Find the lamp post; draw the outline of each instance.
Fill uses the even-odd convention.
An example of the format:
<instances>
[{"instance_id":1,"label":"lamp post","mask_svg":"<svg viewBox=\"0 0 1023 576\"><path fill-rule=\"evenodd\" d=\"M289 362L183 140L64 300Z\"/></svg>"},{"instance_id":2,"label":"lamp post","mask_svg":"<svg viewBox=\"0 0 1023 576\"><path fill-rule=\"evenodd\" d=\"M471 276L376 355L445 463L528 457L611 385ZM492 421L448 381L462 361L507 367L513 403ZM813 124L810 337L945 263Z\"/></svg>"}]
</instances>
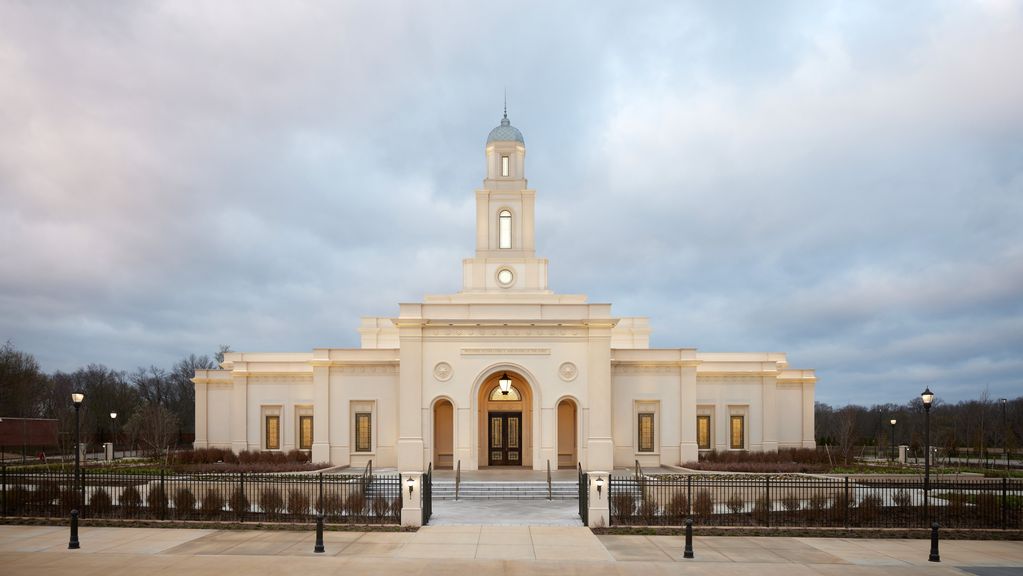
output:
<instances>
[{"instance_id":1,"label":"lamp post","mask_svg":"<svg viewBox=\"0 0 1023 576\"><path fill-rule=\"evenodd\" d=\"M923 403L925 411L925 467L924 490L924 501L925 511L929 511L928 505L929 487L929 478L931 454L930 449L929 422L929 413L934 397L928 386L921 395L921 399Z\"/></svg>"},{"instance_id":2,"label":"lamp post","mask_svg":"<svg viewBox=\"0 0 1023 576\"><path fill-rule=\"evenodd\" d=\"M112 449L112 459L116 461L116 424L117 412L113 411L109 413L112 421L111 427L112 431L111 445Z\"/></svg>"},{"instance_id":3,"label":"lamp post","mask_svg":"<svg viewBox=\"0 0 1023 576\"><path fill-rule=\"evenodd\" d=\"M1007 418L1006 414L1007 398L1001 398L1000 401L1002 406L1003 418L1003 450L1005 453L1006 471L1008 472L1010 466L1009 463L1009 448L1008 446L1009 430L1007 426Z\"/></svg>"},{"instance_id":4,"label":"lamp post","mask_svg":"<svg viewBox=\"0 0 1023 576\"><path fill-rule=\"evenodd\" d=\"M895 441L895 427L897 420L893 418L890 420L891 430L891 449L890 453L891 455L890 460L894 460L896 442Z\"/></svg>"},{"instance_id":5,"label":"lamp post","mask_svg":"<svg viewBox=\"0 0 1023 576\"><path fill-rule=\"evenodd\" d=\"M80 407L84 400L84 394L80 392L73 392L71 396L72 403L75 409L75 441L74 445L75 459L75 471L72 501L76 506L71 513L72 518L71 525L71 534L69 542L69 549L78 549L79 547L77 524L78 513L78 500L80 492L81 481L80 474Z\"/></svg>"}]
</instances>

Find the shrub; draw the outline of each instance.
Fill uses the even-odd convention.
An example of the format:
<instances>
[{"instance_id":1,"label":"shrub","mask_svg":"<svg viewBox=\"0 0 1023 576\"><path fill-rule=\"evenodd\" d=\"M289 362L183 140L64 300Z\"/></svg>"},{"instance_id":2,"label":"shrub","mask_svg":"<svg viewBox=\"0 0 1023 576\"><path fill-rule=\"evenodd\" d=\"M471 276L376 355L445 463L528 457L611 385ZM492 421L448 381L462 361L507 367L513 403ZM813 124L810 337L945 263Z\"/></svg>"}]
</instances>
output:
<instances>
[{"instance_id":1,"label":"shrub","mask_svg":"<svg viewBox=\"0 0 1023 576\"><path fill-rule=\"evenodd\" d=\"M882 501L880 496L872 494L868 494L861 499L857 507L858 515L861 522L871 522L879 516L882 508Z\"/></svg>"},{"instance_id":2,"label":"shrub","mask_svg":"<svg viewBox=\"0 0 1023 576\"><path fill-rule=\"evenodd\" d=\"M664 509L664 513L671 519L673 524L677 519L678 523L689 514L689 504L688 500L683 492L676 492L667 503Z\"/></svg>"},{"instance_id":3,"label":"shrub","mask_svg":"<svg viewBox=\"0 0 1023 576\"><path fill-rule=\"evenodd\" d=\"M904 508L909 507L912 503L912 498L910 494L905 490L899 490L893 494L892 499L894 504L899 507Z\"/></svg>"},{"instance_id":4,"label":"shrub","mask_svg":"<svg viewBox=\"0 0 1023 576\"><path fill-rule=\"evenodd\" d=\"M638 508L637 515L647 524L653 524L659 512L659 508L653 500L647 499L643 499L640 503Z\"/></svg>"},{"instance_id":5,"label":"shrub","mask_svg":"<svg viewBox=\"0 0 1023 576\"><path fill-rule=\"evenodd\" d=\"M697 492L693 505L693 510L696 515L707 516L713 514L714 506L714 502L712 494L708 489L702 489Z\"/></svg>"},{"instance_id":6,"label":"shrub","mask_svg":"<svg viewBox=\"0 0 1023 576\"><path fill-rule=\"evenodd\" d=\"M372 500L372 507L373 513L377 518L381 518L387 515L390 505L386 498L381 497L377 497Z\"/></svg>"},{"instance_id":7,"label":"shrub","mask_svg":"<svg viewBox=\"0 0 1023 576\"><path fill-rule=\"evenodd\" d=\"M134 486L127 486L122 492L119 501L122 511L125 516L135 517L138 513L142 504L142 500L139 490Z\"/></svg>"},{"instance_id":8,"label":"shrub","mask_svg":"<svg viewBox=\"0 0 1023 576\"><path fill-rule=\"evenodd\" d=\"M400 518L401 511L402 505L402 500L400 496L393 498L391 505L391 514L395 516Z\"/></svg>"},{"instance_id":9,"label":"shrub","mask_svg":"<svg viewBox=\"0 0 1023 576\"><path fill-rule=\"evenodd\" d=\"M168 503L168 498L163 488L159 486L153 486L149 491L146 499L150 515L155 518L160 518Z\"/></svg>"},{"instance_id":10,"label":"shrub","mask_svg":"<svg viewBox=\"0 0 1023 576\"><path fill-rule=\"evenodd\" d=\"M345 500L345 511L347 516L361 516L364 512L366 504L364 495L360 492L352 492Z\"/></svg>"},{"instance_id":11,"label":"shrub","mask_svg":"<svg viewBox=\"0 0 1023 576\"><path fill-rule=\"evenodd\" d=\"M269 518L274 519L278 518L284 509L284 503L280 491L274 488L266 488L260 493L259 504L263 511Z\"/></svg>"},{"instance_id":12,"label":"shrub","mask_svg":"<svg viewBox=\"0 0 1023 576\"><path fill-rule=\"evenodd\" d=\"M798 495L790 494L783 497L782 502L783 507L788 511L798 511L801 507L802 502Z\"/></svg>"},{"instance_id":13,"label":"shrub","mask_svg":"<svg viewBox=\"0 0 1023 576\"><path fill-rule=\"evenodd\" d=\"M304 463L310 461L310 456L307 452L300 450L296 449L292 449L287 453L286 458L287 462L298 463Z\"/></svg>"},{"instance_id":14,"label":"shrub","mask_svg":"<svg viewBox=\"0 0 1023 576\"><path fill-rule=\"evenodd\" d=\"M744 501L742 497L738 494L734 494L729 497L726 503L727 508L734 514L741 512L744 506Z\"/></svg>"},{"instance_id":15,"label":"shrub","mask_svg":"<svg viewBox=\"0 0 1023 576\"><path fill-rule=\"evenodd\" d=\"M753 515L756 520L761 523L767 523L771 509L771 503L767 496L760 496L754 501L753 510Z\"/></svg>"},{"instance_id":16,"label":"shrub","mask_svg":"<svg viewBox=\"0 0 1023 576\"><path fill-rule=\"evenodd\" d=\"M808 504L809 509L816 512L821 512L829 508L832 498L823 492L819 491L811 495Z\"/></svg>"},{"instance_id":17,"label":"shrub","mask_svg":"<svg viewBox=\"0 0 1023 576\"><path fill-rule=\"evenodd\" d=\"M631 519L634 512L635 504L635 499L632 493L626 492L621 492L614 494L611 498L611 516L623 523Z\"/></svg>"},{"instance_id":18,"label":"shrub","mask_svg":"<svg viewBox=\"0 0 1023 576\"><path fill-rule=\"evenodd\" d=\"M685 467L693 469L740 472L818 472L827 470L830 466L826 453L812 449L783 449L775 452L713 451L701 453L698 462L686 462Z\"/></svg>"},{"instance_id":19,"label":"shrub","mask_svg":"<svg viewBox=\"0 0 1023 576\"><path fill-rule=\"evenodd\" d=\"M37 483L35 491L32 494L32 500L42 504L50 504L61 495L61 487L56 481L44 480Z\"/></svg>"},{"instance_id":20,"label":"shrub","mask_svg":"<svg viewBox=\"0 0 1023 576\"><path fill-rule=\"evenodd\" d=\"M225 504L225 499L217 488L208 489L202 502L201 509L204 516L208 519L214 519L218 518Z\"/></svg>"},{"instance_id":21,"label":"shrub","mask_svg":"<svg viewBox=\"0 0 1023 576\"><path fill-rule=\"evenodd\" d=\"M194 511L196 500L194 495L190 489L186 488L181 488L173 495L173 502L175 510L175 517L179 519L186 518Z\"/></svg>"},{"instance_id":22,"label":"shrub","mask_svg":"<svg viewBox=\"0 0 1023 576\"><path fill-rule=\"evenodd\" d=\"M230 510L238 514L244 514L249 512L251 505L247 496L242 488L239 487L234 489L228 500L228 505Z\"/></svg>"},{"instance_id":23,"label":"shrub","mask_svg":"<svg viewBox=\"0 0 1023 576\"><path fill-rule=\"evenodd\" d=\"M304 515L308 513L310 505L310 500L309 496L299 489L291 489L288 494L287 509L289 514L294 515Z\"/></svg>"},{"instance_id":24,"label":"shrub","mask_svg":"<svg viewBox=\"0 0 1023 576\"><path fill-rule=\"evenodd\" d=\"M26 510L33 493L21 486L14 486L7 491L6 495L8 510L9 514L17 515Z\"/></svg>"},{"instance_id":25,"label":"shrub","mask_svg":"<svg viewBox=\"0 0 1023 576\"><path fill-rule=\"evenodd\" d=\"M103 516L109 514L112 508L112 499L109 493L104 488L100 488L92 493L89 503L89 509L92 514L96 516Z\"/></svg>"},{"instance_id":26,"label":"shrub","mask_svg":"<svg viewBox=\"0 0 1023 576\"><path fill-rule=\"evenodd\" d=\"M327 517L334 518L339 517L342 515L344 508L344 503L340 495L335 493L331 493L324 496L321 502L319 498L317 500L317 508Z\"/></svg>"},{"instance_id":27,"label":"shrub","mask_svg":"<svg viewBox=\"0 0 1023 576\"><path fill-rule=\"evenodd\" d=\"M62 510L67 511L75 509L80 509L80 494L78 491L69 489L64 489L60 491L58 499Z\"/></svg>"}]
</instances>

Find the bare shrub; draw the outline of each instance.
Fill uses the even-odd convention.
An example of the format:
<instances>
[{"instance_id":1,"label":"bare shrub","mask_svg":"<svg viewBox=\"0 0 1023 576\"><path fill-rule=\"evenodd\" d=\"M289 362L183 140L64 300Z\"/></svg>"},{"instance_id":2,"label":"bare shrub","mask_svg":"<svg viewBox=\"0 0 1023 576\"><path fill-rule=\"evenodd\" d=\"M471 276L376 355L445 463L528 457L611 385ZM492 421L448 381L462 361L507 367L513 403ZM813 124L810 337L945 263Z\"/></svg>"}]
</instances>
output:
<instances>
[{"instance_id":1,"label":"bare shrub","mask_svg":"<svg viewBox=\"0 0 1023 576\"><path fill-rule=\"evenodd\" d=\"M310 506L310 498L306 493L299 489L293 489L288 492L287 507L288 513L295 516L308 514Z\"/></svg>"},{"instance_id":2,"label":"bare shrub","mask_svg":"<svg viewBox=\"0 0 1023 576\"><path fill-rule=\"evenodd\" d=\"M912 503L912 498L910 494L905 490L899 490L893 494L892 499L894 504L901 508L908 508Z\"/></svg>"},{"instance_id":3,"label":"bare shrub","mask_svg":"<svg viewBox=\"0 0 1023 576\"><path fill-rule=\"evenodd\" d=\"M218 488L209 488L206 492L201 505L201 509L204 516L208 519L218 519L224 507L225 500Z\"/></svg>"},{"instance_id":4,"label":"bare shrub","mask_svg":"<svg viewBox=\"0 0 1023 576\"><path fill-rule=\"evenodd\" d=\"M387 515L389 507L389 503L386 498L380 497L373 499L372 504L372 509L374 514L377 518L381 518Z\"/></svg>"},{"instance_id":5,"label":"bare shrub","mask_svg":"<svg viewBox=\"0 0 1023 576\"><path fill-rule=\"evenodd\" d=\"M135 517L139 512L141 508L142 502L141 494L135 486L127 486L122 492L119 499L119 504L124 515L130 517Z\"/></svg>"},{"instance_id":6,"label":"bare shrub","mask_svg":"<svg viewBox=\"0 0 1023 576\"><path fill-rule=\"evenodd\" d=\"M168 500L165 490L159 486L155 486L150 488L146 501L150 516L157 518L161 517L162 513L167 508Z\"/></svg>"},{"instance_id":7,"label":"bare shrub","mask_svg":"<svg viewBox=\"0 0 1023 576\"><path fill-rule=\"evenodd\" d=\"M261 493L259 499L259 504L265 514L272 519L277 519L281 514L284 509L284 503L280 491L275 488L265 488Z\"/></svg>"},{"instance_id":8,"label":"bare shrub","mask_svg":"<svg viewBox=\"0 0 1023 576\"><path fill-rule=\"evenodd\" d=\"M250 511L251 505L249 500L243 489L237 486L234 490L228 500L228 505L231 511L237 514L244 514Z\"/></svg>"},{"instance_id":9,"label":"bare shrub","mask_svg":"<svg viewBox=\"0 0 1023 576\"><path fill-rule=\"evenodd\" d=\"M361 492L356 491L349 494L345 501L345 511L347 516L361 516L364 514L366 506L366 500L364 496Z\"/></svg>"},{"instance_id":10,"label":"bare shrub","mask_svg":"<svg viewBox=\"0 0 1023 576\"><path fill-rule=\"evenodd\" d=\"M657 506L656 502L650 499L643 499L640 503L638 509L638 515L647 525L654 523L659 511L659 507Z\"/></svg>"},{"instance_id":11,"label":"bare shrub","mask_svg":"<svg viewBox=\"0 0 1023 576\"><path fill-rule=\"evenodd\" d=\"M665 514L670 518L673 524L677 519L678 523L689 514L689 503L686 495L682 492L676 492L667 503L664 509Z\"/></svg>"},{"instance_id":12,"label":"bare shrub","mask_svg":"<svg viewBox=\"0 0 1023 576\"><path fill-rule=\"evenodd\" d=\"M697 493L694 499L693 508L694 513L698 515L705 516L713 514L714 504L713 494L708 489L700 489Z\"/></svg>"},{"instance_id":13,"label":"bare shrub","mask_svg":"<svg viewBox=\"0 0 1023 576\"><path fill-rule=\"evenodd\" d=\"M797 511L801 509L802 503L801 499L797 495L793 494L789 494L782 498L782 504L785 510L790 511Z\"/></svg>"},{"instance_id":14,"label":"bare shrub","mask_svg":"<svg viewBox=\"0 0 1023 576\"><path fill-rule=\"evenodd\" d=\"M620 522L625 523L632 519L635 507L635 499L632 493L626 492L618 492L611 497L610 506L611 504L611 516Z\"/></svg>"},{"instance_id":15,"label":"bare shrub","mask_svg":"<svg viewBox=\"0 0 1023 576\"><path fill-rule=\"evenodd\" d=\"M744 506L744 501L742 497L738 494L734 494L727 499L726 505L730 511L734 514L741 512Z\"/></svg>"},{"instance_id":16,"label":"bare shrub","mask_svg":"<svg viewBox=\"0 0 1023 576\"><path fill-rule=\"evenodd\" d=\"M317 508L327 517L334 518L339 517L343 514L344 504L340 495L335 493L331 493L324 496L322 501L317 497Z\"/></svg>"},{"instance_id":17,"label":"bare shrub","mask_svg":"<svg viewBox=\"0 0 1023 576\"><path fill-rule=\"evenodd\" d=\"M769 519L771 508L771 503L767 496L760 496L754 501L753 510L753 515L756 520L761 523L767 523Z\"/></svg>"},{"instance_id":18,"label":"bare shrub","mask_svg":"<svg viewBox=\"0 0 1023 576\"><path fill-rule=\"evenodd\" d=\"M868 494L861 499L857 506L857 510L858 516L861 522L872 522L879 517L882 509L882 500L880 496L873 494Z\"/></svg>"},{"instance_id":19,"label":"bare shrub","mask_svg":"<svg viewBox=\"0 0 1023 576\"><path fill-rule=\"evenodd\" d=\"M97 516L104 516L109 514L112 509L113 505L111 496L104 488L99 488L92 493L89 503L89 509L92 515Z\"/></svg>"},{"instance_id":20,"label":"bare shrub","mask_svg":"<svg viewBox=\"0 0 1023 576\"><path fill-rule=\"evenodd\" d=\"M186 518L195 510L196 499L190 488L180 488L173 496L173 502L175 510L175 517L179 519Z\"/></svg>"}]
</instances>

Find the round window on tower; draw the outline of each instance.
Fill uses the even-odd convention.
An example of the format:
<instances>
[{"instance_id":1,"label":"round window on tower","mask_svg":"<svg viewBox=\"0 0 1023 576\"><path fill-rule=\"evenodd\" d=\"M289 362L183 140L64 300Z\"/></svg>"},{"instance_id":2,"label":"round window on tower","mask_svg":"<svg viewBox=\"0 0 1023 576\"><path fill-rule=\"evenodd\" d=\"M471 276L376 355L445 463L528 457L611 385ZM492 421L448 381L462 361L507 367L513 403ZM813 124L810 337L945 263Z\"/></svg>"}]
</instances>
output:
<instances>
[{"instance_id":1,"label":"round window on tower","mask_svg":"<svg viewBox=\"0 0 1023 576\"><path fill-rule=\"evenodd\" d=\"M498 284L503 287L509 287L513 284L515 279L514 274L509 268L503 268L498 271L496 276Z\"/></svg>"}]
</instances>

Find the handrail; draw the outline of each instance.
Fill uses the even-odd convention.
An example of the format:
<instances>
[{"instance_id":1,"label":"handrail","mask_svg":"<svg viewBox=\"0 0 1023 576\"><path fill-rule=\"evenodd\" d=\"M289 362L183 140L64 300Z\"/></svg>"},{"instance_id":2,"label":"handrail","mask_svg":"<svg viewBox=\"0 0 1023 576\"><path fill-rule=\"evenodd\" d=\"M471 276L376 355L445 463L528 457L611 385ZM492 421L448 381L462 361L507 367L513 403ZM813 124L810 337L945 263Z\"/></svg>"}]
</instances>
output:
<instances>
[{"instance_id":1,"label":"handrail","mask_svg":"<svg viewBox=\"0 0 1023 576\"><path fill-rule=\"evenodd\" d=\"M550 461L551 460L547 459L547 478L548 500L551 501L552 499L552 483L551 474Z\"/></svg>"},{"instance_id":2,"label":"handrail","mask_svg":"<svg viewBox=\"0 0 1023 576\"><path fill-rule=\"evenodd\" d=\"M362 476L362 481L364 488L368 486L372 481L372 458L367 463Z\"/></svg>"},{"instance_id":3,"label":"handrail","mask_svg":"<svg viewBox=\"0 0 1023 576\"><path fill-rule=\"evenodd\" d=\"M638 459L636 459L635 462L635 476L637 480L641 478L643 475L642 469Z\"/></svg>"},{"instance_id":4,"label":"handrail","mask_svg":"<svg viewBox=\"0 0 1023 576\"><path fill-rule=\"evenodd\" d=\"M457 501L459 496L460 482L460 458L457 462L456 467L455 490L455 500Z\"/></svg>"}]
</instances>

